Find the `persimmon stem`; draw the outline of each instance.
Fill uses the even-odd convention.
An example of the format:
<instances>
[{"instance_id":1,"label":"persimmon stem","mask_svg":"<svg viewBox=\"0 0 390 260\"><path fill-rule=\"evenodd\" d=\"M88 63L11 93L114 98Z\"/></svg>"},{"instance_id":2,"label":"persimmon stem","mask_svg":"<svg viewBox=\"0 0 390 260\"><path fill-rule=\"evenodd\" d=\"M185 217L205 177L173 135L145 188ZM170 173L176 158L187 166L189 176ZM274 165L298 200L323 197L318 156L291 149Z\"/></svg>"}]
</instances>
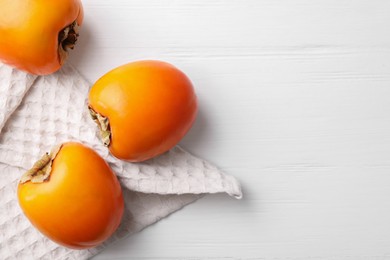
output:
<instances>
[{"instance_id":1,"label":"persimmon stem","mask_svg":"<svg viewBox=\"0 0 390 260\"><path fill-rule=\"evenodd\" d=\"M107 117L105 117L98 113L89 106L88 108L90 113L91 117L98 126L100 131L101 138L105 146L108 147L111 141L111 132L109 120Z\"/></svg>"},{"instance_id":2,"label":"persimmon stem","mask_svg":"<svg viewBox=\"0 0 390 260\"><path fill-rule=\"evenodd\" d=\"M63 64L67 58L69 49L73 49L77 41L79 34L79 27L77 21L74 21L74 22L66 27L61 31L60 32L58 36L58 51L60 64Z\"/></svg>"},{"instance_id":3,"label":"persimmon stem","mask_svg":"<svg viewBox=\"0 0 390 260\"><path fill-rule=\"evenodd\" d=\"M63 145L59 145L55 147L54 147L50 153L46 153L43 157L36 162L31 169L24 173L20 181L22 184L27 182L30 181L33 183L41 183L48 180L50 176L52 167L52 163L55 158L60 150L62 146Z\"/></svg>"}]
</instances>

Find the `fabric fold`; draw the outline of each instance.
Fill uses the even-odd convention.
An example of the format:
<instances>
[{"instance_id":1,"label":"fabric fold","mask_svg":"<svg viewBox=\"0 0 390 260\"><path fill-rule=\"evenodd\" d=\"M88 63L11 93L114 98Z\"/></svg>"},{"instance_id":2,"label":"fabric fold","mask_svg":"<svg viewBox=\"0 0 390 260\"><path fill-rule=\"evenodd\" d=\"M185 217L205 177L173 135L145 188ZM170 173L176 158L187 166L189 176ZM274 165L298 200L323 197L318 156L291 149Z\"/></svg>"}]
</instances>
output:
<instances>
[{"instance_id":1,"label":"fabric fold","mask_svg":"<svg viewBox=\"0 0 390 260\"><path fill-rule=\"evenodd\" d=\"M11 115L21 102L26 93L32 85L37 77L37 76L26 73L12 68L0 62L0 127L0 132L10 115Z\"/></svg>"}]
</instances>

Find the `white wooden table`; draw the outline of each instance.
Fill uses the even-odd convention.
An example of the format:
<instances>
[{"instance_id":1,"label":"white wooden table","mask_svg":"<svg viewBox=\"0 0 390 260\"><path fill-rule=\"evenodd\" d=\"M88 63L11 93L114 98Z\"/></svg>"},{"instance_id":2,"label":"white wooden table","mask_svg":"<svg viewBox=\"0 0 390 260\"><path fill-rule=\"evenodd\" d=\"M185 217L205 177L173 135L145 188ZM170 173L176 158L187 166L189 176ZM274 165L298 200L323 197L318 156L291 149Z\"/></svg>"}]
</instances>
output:
<instances>
[{"instance_id":1,"label":"white wooden table","mask_svg":"<svg viewBox=\"0 0 390 260\"><path fill-rule=\"evenodd\" d=\"M200 0L185 1L175 0L84 0L85 12L85 23L78 46L71 56L71 61L92 83L111 68L138 59L160 59L173 63L187 73L196 87L200 103L200 114L195 126L182 143L186 149L213 162L227 172L239 178L243 186L244 200L238 201L223 195L208 196L135 235L123 240L107 249L94 259L322 259L390 259L390 1L386 0L248 0L244 1Z\"/></svg>"}]
</instances>

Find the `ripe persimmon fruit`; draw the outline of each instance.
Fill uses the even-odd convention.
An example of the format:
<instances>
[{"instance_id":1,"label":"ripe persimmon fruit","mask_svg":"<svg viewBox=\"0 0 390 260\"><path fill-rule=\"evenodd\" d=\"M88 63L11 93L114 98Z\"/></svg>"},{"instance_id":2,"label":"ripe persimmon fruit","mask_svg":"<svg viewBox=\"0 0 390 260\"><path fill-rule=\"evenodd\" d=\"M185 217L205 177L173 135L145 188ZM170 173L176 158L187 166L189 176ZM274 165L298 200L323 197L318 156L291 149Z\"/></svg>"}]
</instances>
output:
<instances>
[{"instance_id":1,"label":"ripe persimmon fruit","mask_svg":"<svg viewBox=\"0 0 390 260\"><path fill-rule=\"evenodd\" d=\"M68 50L73 48L76 42L78 35L78 29L81 25L83 20L83 8L80 0L57 0L53 1L47 0L0 0L0 61L17 68L28 72L32 74L43 75L49 74L58 70L66 60Z\"/></svg>"},{"instance_id":2,"label":"ripe persimmon fruit","mask_svg":"<svg viewBox=\"0 0 390 260\"><path fill-rule=\"evenodd\" d=\"M178 143L185 135L194 123L197 113L197 100L192 83L184 73L172 65L161 61L148 60L129 63L112 70L99 79L92 87L89 93L89 107L92 117L97 123L100 129L103 141L115 157L132 162L137 162L146 160L166 152Z\"/></svg>"},{"instance_id":3,"label":"ripe persimmon fruit","mask_svg":"<svg viewBox=\"0 0 390 260\"><path fill-rule=\"evenodd\" d=\"M121 187L117 178L103 158L90 148L79 143L69 142L59 146L36 163L33 168L24 174L19 183L17 193L20 206L24 213L33 225L42 233L55 242L64 246L75 249L82 249L97 246L113 234L119 225L124 211L124 202Z\"/></svg>"}]
</instances>

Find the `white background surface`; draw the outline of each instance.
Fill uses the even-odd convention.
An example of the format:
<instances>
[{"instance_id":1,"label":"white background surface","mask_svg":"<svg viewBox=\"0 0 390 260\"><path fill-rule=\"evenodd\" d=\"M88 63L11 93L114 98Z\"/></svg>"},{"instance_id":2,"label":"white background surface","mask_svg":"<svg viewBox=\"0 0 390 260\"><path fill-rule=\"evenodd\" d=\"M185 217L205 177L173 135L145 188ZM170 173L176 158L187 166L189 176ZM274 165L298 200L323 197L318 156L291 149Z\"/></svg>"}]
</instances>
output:
<instances>
[{"instance_id":1,"label":"white background surface","mask_svg":"<svg viewBox=\"0 0 390 260\"><path fill-rule=\"evenodd\" d=\"M216 258L251 259L390 259L390 1L296 0L249 0L245 1L197 0L188 1L112 0L84 0L85 22L79 43L69 60L92 82L114 67L138 59L160 59L173 63L187 73L195 85L200 100L200 114L195 126L182 143L186 149L216 164L228 173L237 177L243 185L244 199L239 202L225 195L208 196L135 235L119 242L106 250L94 259L212 259Z\"/></svg>"}]
</instances>

